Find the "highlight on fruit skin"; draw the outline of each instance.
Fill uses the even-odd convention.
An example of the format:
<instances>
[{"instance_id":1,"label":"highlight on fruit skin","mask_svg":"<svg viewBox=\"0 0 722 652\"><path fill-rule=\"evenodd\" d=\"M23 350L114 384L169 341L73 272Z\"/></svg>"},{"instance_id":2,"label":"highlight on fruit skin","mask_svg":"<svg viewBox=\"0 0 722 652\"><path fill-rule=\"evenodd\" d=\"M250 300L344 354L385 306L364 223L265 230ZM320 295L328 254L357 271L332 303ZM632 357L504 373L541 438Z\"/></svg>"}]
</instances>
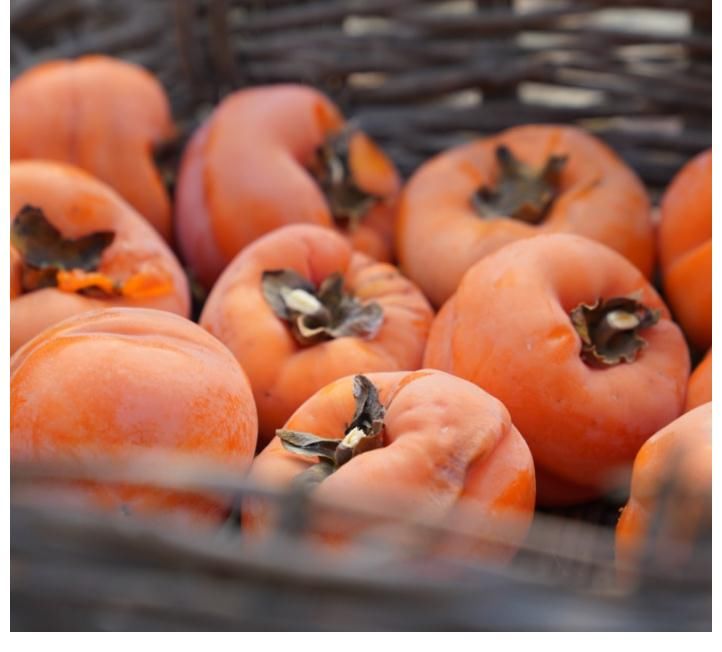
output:
<instances>
[{"instance_id":1,"label":"highlight on fruit skin","mask_svg":"<svg viewBox=\"0 0 722 652\"><path fill-rule=\"evenodd\" d=\"M176 136L168 99L162 86L153 75L140 66L115 58L99 55L88 55L72 60L53 60L34 66L13 80L10 90L10 118L11 160L45 159L74 165L83 169L112 187L129 203L168 241L171 236L171 201L153 154Z\"/></svg>"},{"instance_id":2,"label":"highlight on fruit skin","mask_svg":"<svg viewBox=\"0 0 722 652\"><path fill-rule=\"evenodd\" d=\"M655 246L651 207L644 186L633 170L606 145L587 132L572 126L531 124L512 128L493 136L450 149L430 159L415 172L403 189L398 206L396 242L401 269L421 288L434 306L439 307L453 294L466 271L476 262L509 243L544 233L566 233L580 235L607 245L627 258L649 279L654 268Z\"/></svg>"},{"instance_id":3,"label":"highlight on fruit skin","mask_svg":"<svg viewBox=\"0 0 722 652\"><path fill-rule=\"evenodd\" d=\"M78 168L50 161L18 161L10 165L10 203L11 223L10 270L11 284L10 335L12 352L44 329L70 316L89 310L121 305L165 310L184 316L189 316L190 300L187 279L172 251L147 222L111 188Z\"/></svg>"},{"instance_id":4,"label":"highlight on fruit skin","mask_svg":"<svg viewBox=\"0 0 722 652\"><path fill-rule=\"evenodd\" d=\"M647 438L682 414L690 365L685 339L658 294L638 269L615 251L591 240L567 234L542 235L515 242L479 261L466 273L457 290L437 314L430 330L423 366L441 369L472 381L504 403L533 453L537 472L537 497L541 505L573 504L597 497L622 483L637 452Z\"/></svg>"},{"instance_id":5,"label":"highlight on fruit skin","mask_svg":"<svg viewBox=\"0 0 722 652\"><path fill-rule=\"evenodd\" d=\"M196 324L169 312L136 308L112 308L86 312L48 328L25 345L10 360L10 441L11 463L57 465L71 463L93 469L99 461L131 466L135 455L151 454L168 466L179 456L191 457L197 463L233 469L240 478L252 460L257 438L257 417L250 386L243 370L225 347ZM50 502L70 497L90 507L132 515L182 518L193 523L220 523L230 507L218 496L183 493L146 486L100 482L61 484L33 491L34 499Z\"/></svg>"},{"instance_id":6,"label":"highlight on fruit skin","mask_svg":"<svg viewBox=\"0 0 722 652\"><path fill-rule=\"evenodd\" d=\"M326 96L311 87L295 84L278 84L244 89L226 97L191 138L183 155L176 188L175 233L181 252L203 285L209 289L234 256L255 240L275 229L293 223L305 223L335 228L348 237L354 248L378 260L392 260L395 202L400 186L400 178L393 164L373 141L355 126L345 122L339 110Z\"/></svg>"},{"instance_id":7,"label":"highlight on fruit skin","mask_svg":"<svg viewBox=\"0 0 722 652\"><path fill-rule=\"evenodd\" d=\"M348 240L333 230L313 225L293 225L278 229L252 243L233 260L216 283L204 307L199 323L230 349L248 374L258 406L261 445L270 441L275 432L306 399L333 380L355 372L394 371L420 367L433 312L421 292L392 265L375 261L353 250Z\"/></svg>"},{"instance_id":8,"label":"highlight on fruit skin","mask_svg":"<svg viewBox=\"0 0 722 652\"><path fill-rule=\"evenodd\" d=\"M509 559L523 541L533 518L535 494L534 465L528 448L501 402L467 381L436 370L423 369L418 371L382 372L343 377L322 388L301 405L267 447L255 459L248 477L262 487L300 492L305 501L306 530L314 540L337 549L357 537L372 538L376 532L388 546L389 527L399 533L406 518L449 529L435 538L428 532L416 532L412 545L427 545L425 552L442 552L447 555L500 560ZM268 503L256 498L243 501L243 532L250 537L262 537L277 526L281 515Z\"/></svg>"}]
</instances>

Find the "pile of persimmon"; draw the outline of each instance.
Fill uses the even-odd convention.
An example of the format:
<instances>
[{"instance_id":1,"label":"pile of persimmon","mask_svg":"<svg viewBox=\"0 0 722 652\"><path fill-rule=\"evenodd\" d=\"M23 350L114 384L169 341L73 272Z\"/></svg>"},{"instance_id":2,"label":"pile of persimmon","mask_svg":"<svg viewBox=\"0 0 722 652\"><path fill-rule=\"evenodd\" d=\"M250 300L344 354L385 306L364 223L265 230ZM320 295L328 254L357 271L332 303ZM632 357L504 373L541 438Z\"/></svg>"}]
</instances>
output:
<instances>
[{"instance_id":1,"label":"pile of persimmon","mask_svg":"<svg viewBox=\"0 0 722 652\"><path fill-rule=\"evenodd\" d=\"M235 258L215 285L200 316L200 324L224 343L234 354L249 376L258 408L261 444L265 444L306 399L333 380L350 374L377 371L396 371L419 368L433 314L422 293L391 264L377 262L354 250L346 238L330 229L308 225L294 225L279 229L254 242Z\"/></svg>"},{"instance_id":2,"label":"pile of persimmon","mask_svg":"<svg viewBox=\"0 0 722 652\"><path fill-rule=\"evenodd\" d=\"M178 453L235 468L240 475L250 463L256 446L257 422L255 407L247 377L230 352L216 339L187 319L162 311L133 308L113 308L86 312L49 328L21 348L11 359L10 392L11 462L71 462L92 467L98 459L123 462L139 452ZM229 506L212 497L130 485L99 482L81 487L91 503L126 513L151 514L175 513L198 520L222 520Z\"/></svg>"},{"instance_id":3,"label":"pile of persimmon","mask_svg":"<svg viewBox=\"0 0 722 652\"><path fill-rule=\"evenodd\" d=\"M259 237L281 226L298 222L338 228L347 235L355 248L379 260L387 261L392 257L395 198L400 186L400 180L392 163L363 132L343 120L339 111L326 96L309 87L289 84L255 88L237 92L227 97L193 136L184 154L179 174L176 196L175 229L181 251L201 282L209 288L236 254Z\"/></svg>"},{"instance_id":4,"label":"pile of persimmon","mask_svg":"<svg viewBox=\"0 0 722 652\"><path fill-rule=\"evenodd\" d=\"M111 188L77 168L63 164L38 161L22 161L11 164L10 178L11 246L10 257L11 275L11 352L46 328L67 317L97 308L119 305L154 308L170 311L188 317L190 306L188 284L182 269L167 245L145 220Z\"/></svg>"}]
</instances>

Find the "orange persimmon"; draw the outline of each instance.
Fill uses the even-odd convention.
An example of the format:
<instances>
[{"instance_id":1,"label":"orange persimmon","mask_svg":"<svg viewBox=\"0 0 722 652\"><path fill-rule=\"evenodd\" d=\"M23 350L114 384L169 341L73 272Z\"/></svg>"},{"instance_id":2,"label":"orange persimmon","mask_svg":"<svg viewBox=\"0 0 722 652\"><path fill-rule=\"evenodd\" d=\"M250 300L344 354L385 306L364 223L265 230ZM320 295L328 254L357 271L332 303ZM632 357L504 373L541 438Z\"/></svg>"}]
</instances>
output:
<instances>
[{"instance_id":1,"label":"orange persimmon","mask_svg":"<svg viewBox=\"0 0 722 652\"><path fill-rule=\"evenodd\" d=\"M633 467L630 498L622 513L616 528L616 560L625 567L638 562L645 552L666 565L683 563L696 539L711 532L712 448L711 434L712 403L706 403L688 412L663 428L648 440L638 452Z\"/></svg>"},{"instance_id":2,"label":"orange persimmon","mask_svg":"<svg viewBox=\"0 0 722 652\"><path fill-rule=\"evenodd\" d=\"M684 338L658 294L635 266L613 250L589 239L566 234L552 234L514 242L475 264L465 275L457 290L434 318L423 365L447 371L474 382L503 402L530 447L538 470L537 492L540 504L573 503L604 491L616 472L629 467L643 441L682 412L689 372L689 357Z\"/></svg>"},{"instance_id":3,"label":"orange persimmon","mask_svg":"<svg viewBox=\"0 0 722 652\"><path fill-rule=\"evenodd\" d=\"M11 244L11 352L45 328L67 317L87 310L120 305L161 309L188 316L190 308L188 283L180 265L167 245L145 220L111 188L80 169L63 164L43 161L20 161L11 164L10 178Z\"/></svg>"},{"instance_id":4,"label":"orange persimmon","mask_svg":"<svg viewBox=\"0 0 722 652\"><path fill-rule=\"evenodd\" d=\"M685 407L685 411L688 411L712 400L712 350L710 349L691 374L689 380Z\"/></svg>"},{"instance_id":5,"label":"orange persimmon","mask_svg":"<svg viewBox=\"0 0 722 652\"><path fill-rule=\"evenodd\" d=\"M508 243L541 233L562 232L581 235L608 245L629 259L648 277L652 274L654 258L654 235L650 205L644 187L633 171L608 147L591 135L577 128L551 125L527 125L513 128L494 136L449 150L426 162L408 182L399 201L397 225L397 253L403 271L417 284L437 308L453 293L466 270L477 261Z\"/></svg>"},{"instance_id":6,"label":"orange persimmon","mask_svg":"<svg viewBox=\"0 0 722 652\"><path fill-rule=\"evenodd\" d=\"M69 163L86 170L112 187L142 215L167 241L171 235L171 204L164 182L153 158L154 148L168 141L175 133L168 100L159 81L143 68L121 60L99 55L90 55L73 60L60 60L43 63L25 72L12 82L10 93L11 142L11 159L46 159Z\"/></svg>"},{"instance_id":7,"label":"orange persimmon","mask_svg":"<svg viewBox=\"0 0 722 652\"><path fill-rule=\"evenodd\" d=\"M309 223L330 227L336 224L357 249L379 260L390 260L392 251L394 202L401 183L393 164L367 136L345 123L339 111L326 96L309 87L287 84L241 90L227 97L193 136L184 154L177 184L175 225L177 240L184 256L202 283L209 288L232 258L255 239L281 226L293 223Z\"/></svg>"},{"instance_id":8,"label":"orange persimmon","mask_svg":"<svg viewBox=\"0 0 722 652\"><path fill-rule=\"evenodd\" d=\"M228 346L248 374L258 406L261 443L267 443L298 406L316 391L333 380L354 372L389 371L418 368L421 363L426 337L434 313L419 290L390 264L377 262L353 250L347 239L331 229L309 225L293 225L276 230L253 243L237 256L214 286L201 315L200 324Z\"/></svg>"},{"instance_id":9,"label":"orange persimmon","mask_svg":"<svg viewBox=\"0 0 722 652\"><path fill-rule=\"evenodd\" d=\"M54 325L23 346L11 359L10 394L10 442L12 462L86 464L90 467L99 460L116 460L120 464L141 452L193 455L198 462L223 464L242 473L251 461L257 440L257 417L249 383L241 367L223 345L191 321L163 311L134 308L112 308L87 312ZM128 485L97 483L83 487L82 491L94 504L131 513L184 512L218 520L228 508L210 497Z\"/></svg>"},{"instance_id":10,"label":"orange persimmon","mask_svg":"<svg viewBox=\"0 0 722 652\"><path fill-rule=\"evenodd\" d=\"M508 557L523 540L532 519L535 499L535 475L531 454L502 403L471 383L437 370L421 370L413 372L385 372L345 377L330 383L304 402L253 463L249 476L260 484L277 490L298 489L305 492L311 500L326 501L344 508L378 511L394 520L411 517L461 528L475 540L459 547L460 541L441 542L445 550ZM250 500L242 506L244 531L256 536L262 535L277 516L266 502ZM338 543L365 526L363 519L349 525L338 518L317 518L318 534L328 541ZM496 537L506 545L489 545Z\"/></svg>"},{"instance_id":11,"label":"orange persimmon","mask_svg":"<svg viewBox=\"0 0 722 652\"><path fill-rule=\"evenodd\" d=\"M694 346L703 351L712 345L712 157L711 150L707 150L688 162L672 181L661 201L661 217L658 234L659 252L664 292L674 316Z\"/></svg>"}]
</instances>

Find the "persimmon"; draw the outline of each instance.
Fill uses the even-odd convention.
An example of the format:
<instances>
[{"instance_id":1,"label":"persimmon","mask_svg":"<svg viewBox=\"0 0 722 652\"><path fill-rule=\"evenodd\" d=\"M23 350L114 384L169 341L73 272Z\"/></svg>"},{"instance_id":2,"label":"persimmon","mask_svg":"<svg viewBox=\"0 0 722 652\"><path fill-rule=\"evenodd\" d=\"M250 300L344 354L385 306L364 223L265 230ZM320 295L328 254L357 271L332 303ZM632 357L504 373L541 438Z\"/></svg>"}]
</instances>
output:
<instances>
[{"instance_id":1,"label":"persimmon","mask_svg":"<svg viewBox=\"0 0 722 652\"><path fill-rule=\"evenodd\" d=\"M208 298L199 323L228 346L249 376L258 408L261 444L267 443L298 406L316 391L333 380L354 372L391 371L419 368L433 313L422 293L390 264L377 262L353 250L347 239L330 229L308 225L293 225L276 230L253 243L237 256L220 277Z\"/></svg>"},{"instance_id":2,"label":"persimmon","mask_svg":"<svg viewBox=\"0 0 722 652\"><path fill-rule=\"evenodd\" d=\"M50 327L25 345L11 359L10 394L10 438L12 462L60 463L68 460L91 467L98 459L125 461L137 453L148 452L192 455L197 459L229 466L242 473L251 462L256 442L257 417L249 383L241 367L224 346L193 322L164 311L135 308L111 308L87 312ZM141 514L175 511L218 520L228 507L209 497L151 488L100 483L83 487L90 501L105 508Z\"/></svg>"},{"instance_id":3,"label":"persimmon","mask_svg":"<svg viewBox=\"0 0 722 652\"><path fill-rule=\"evenodd\" d=\"M31 68L12 82L10 93L11 160L30 159L44 159L64 162L80 167L111 186L122 196L167 240L171 237L171 208L170 199L160 172L154 160L154 151L172 139L175 131L168 99L162 86L154 76L143 68L134 64L102 55L91 55L72 60L49 61Z\"/></svg>"},{"instance_id":4,"label":"persimmon","mask_svg":"<svg viewBox=\"0 0 722 652\"><path fill-rule=\"evenodd\" d=\"M465 271L477 261L508 243L542 233L570 233L584 236L610 246L632 261L648 278L652 273L654 258L654 235L650 204L643 185L632 170L610 149L596 138L578 128L550 125L525 125L443 152L423 165L408 182L399 201L397 225L397 253L403 271L416 282L435 306L440 306L455 290Z\"/></svg>"},{"instance_id":5,"label":"persimmon","mask_svg":"<svg viewBox=\"0 0 722 652\"><path fill-rule=\"evenodd\" d=\"M534 465L528 448L501 402L467 381L436 370L421 370L413 372L384 372L344 377L322 388L301 405L267 447L255 458L249 476L261 485L276 489L303 491L311 501L329 501L346 509L375 509L395 519L413 517L454 527L463 527L466 534L481 538L498 536L506 544L500 547L478 540L466 548L447 541L447 549L502 557L507 556L523 541L533 516L535 489ZM251 500L243 505L243 530L260 537L273 525L274 509L264 502ZM318 534L333 544L353 534L339 519L317 518ZM350 527L364 529L363 519Z\"/></svg>"},{"instance_id":6,"label":"persimmon","mask_svg":"<svg viewBox=\"0 0 722 652\"><path fill-rule=\"evenodd\" d=\"M674 316L694 346L703 351L710 347L712 342L712 178L712 150L707 150L688 162L672 181L661 201L661 216L658 235L660 261L664 291Z\"/></svg>"},{"instance_id":7,"label":"persimmon","mask_svg":"<svg viewBox=\"0 0 722 652\"><path fill-rule=\"evenodd\" d=\"M621 515L616 530L616 556L620 565L631 566L640 561L645 552L659 561L669 565L683 563L696 539L711 531L712 447L711 432L712 404L706 403L688 412L661 429L644 444L635 458L632 475L630 498Z\"/></svg>"},{"instance_id":8,"label":"persimmon","mask_svg":"<svg viewBox=\"0 0 722 652\"><path fill-rule=\"evenodd\" d=\"M156 308L188 316L190 308L188 283L182 269L167 245L145 220L112 189L80 169L63 164L43 161L20 161L11 164L10 180L11 242L11 352L45 328L67 317L88 310L117 305Z\"/></svg>"},{"instance_id":9,"label":"persimmon","mask_svg":"<svg viewBox=\"0 0 722 652\"><path fill-rule=\"evenodd\" d=\"M355 248L377 259L386 261L391 259L395 197L400 187L400 180L392 163L365 134L344 121L338 109L320 92L302 85L282 84L242 90L227 97L193 136L184 153L177 183L175 224L177 240L184 256L202 283L209 288L232 258L255 239L281 226L293 223L307 223L330 227L334 225L348 236Z\"/></svg>"},{"instance_id":10,"label":"persimmon","mask_svg":"<svg viewBox=\"0 0 722 652\"><path fill-rule=\"evenodd\" d=\"M553 233L515 242L479 261L466 273L457 290L435 317L428 340L423 365L447 371L474 382L503 402L530 447L538 470L537 494L540 504L572 503L604 492L616 473L630 464L644 440L682 413L690 362L684 338L658 294L634 265L608 247L583 237Z\"/></svg>"},{"instance_id":11,"label":"persimmon","mask_svg":"<svg viewBox=\"0 0 722 652\"><path fill-rule=\"evenodd\" d=\"M685 407L685 411L688 411L712 400L712 350L710 349L702 360L694 370L690 376L689 380Z\"/></svg>"}]
</instances>

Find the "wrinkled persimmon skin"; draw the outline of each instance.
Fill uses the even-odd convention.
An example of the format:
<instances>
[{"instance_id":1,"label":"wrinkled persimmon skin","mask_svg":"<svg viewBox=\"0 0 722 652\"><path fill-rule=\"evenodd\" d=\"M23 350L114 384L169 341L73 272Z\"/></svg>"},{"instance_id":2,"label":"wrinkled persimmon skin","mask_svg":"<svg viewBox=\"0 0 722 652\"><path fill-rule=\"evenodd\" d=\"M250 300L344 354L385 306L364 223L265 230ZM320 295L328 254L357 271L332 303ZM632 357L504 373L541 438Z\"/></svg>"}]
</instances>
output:
<instances>
[{"instance_id":1,"label":"wrinkled persimmon skin","mask_svg":"<svg viewBox=\"0 0 722 652\"><path fill-rule=\"evenodd\" d=\"M392 515L428 518L471 529L478 534L483 531L501 535L494 527L503 528L509 545L503 553L495 548L494 557L508 557L523 540L532 520L535 497L534 465L528 447L511 422L508 412L500 402L466 381L435 370L421 370L414 372L384 372L365 375L378 389L381 403L385 406L384 447L356 456L313 489L313 496L351 508L374 508ZM336 439L340 439L354 411L353 378L349 376L335 381L314 394L291 417L284 427ZM254 461L249 476L256 482L275 489L288 489L293 480L315 460L287 452L276 436ZM245 531L258 534L270 525L271 515L262 504L244 504L243 523ZM476 551L491 554L492 549L477 543ZM453 512L460 509L456 522Z\"/></svg>"},{"instance_id":2,"label":"wrinkled persimmon skin","mask_svg":"<svg viewBox=\"0 0 722 652\"><path fill-rule=\"evenodd\" d=\"M666 426L648 440L636 455L633 468L630 498L621 514L616 530L616 553L617 561L626 565L635 563L644 549L645 539L661 505L661 497L667 484L673 489L670 498L676 493L687 494L688 503L683 506L667 505L669 510L676 509L677 513L660 514L660 535L669 543L683 544L688 540L693 540L712 515L704 512L704 500L696 500L706 494L711 496L712 484L712 449L711 434L712 403L705 403L680 417Z\"/></svg>"},{"instance_id":3,"label":"wrinkled persimmon skin","mask_svg":"<svg viewBox=\"0 0 722 652\"><path fill-rule=\"evenodd\" d=\"M249 466L256 446L257 418L249 383L242 369L223 345L191 321L166 312L134 308L114 308L88 312L51 327L22 347L11 359L10 394L10 441L12 462L87 463L100 459L121 461L143 452L193 455L195 460L231 466L241 473ZM112 510L124 505L131 513L186 511L218 520L227 507L203 497L142 488L99 485L88 490L92 501Z\"/></svg>"},{"instance_id":4,"label":"wrinkled persimmon skin","mask_svg":"<svg viewBox=\"0 0 722 652\"><path fill-rule=\"evenodd\" d=\"M702 352L712 345L712 155L709 149L691 160L674 178L662 199L658 239L664 291L674 316L694 346Z\"/></svg>"},{"instance_id":5,"label":"wrinkled persimmon skin","mask_svg":"<svg viewBox=\"0 0 722 652\"><path fill-rule=\"evenodd\" d=\"M175 132L168 100L160 83L144 69L136 65L106 56L92 55L70 60L51 61L32 68L13 81L10 93L11 139L11 160L44 159L68 163L80 167L111 186L143 216L167 241L171 235L171 202L153 158L153 147L174 137Z\"/></svg>"},{"instance_id":6,"label":"wrinkled persimmon skin","mask_svg":"<svg viewBox=\"0 0 722 652\"><path fill-rule=\"evenodd\" d=\"M712 400L712 350L710 349L702 360L694 370L690 376L689 380L685 407L685 411L689 411L699 406Z\"/></svg>"},{"instance_id":7,"label":"wrinkled persimmon skin","mask_svg":"<svg viewBox=\"0 0 722 652\"><path fill-rule=\"evenodd\" d=\"M580 129L551 125L528 125L513 128L494 136L452 149L430 160L416 172L405 187L400 200L397 221L397 253L402 270L420 286L433 305L440 306L454 292L466 270L483 257L511 242L543 233L573 233L598 241L616 250L630 260L649 278L654 262L654 236L650 204L643 185L632 171L605 145ZM562 170L558 195L542 222L534 226L509 217L480 218L471 204L472 195L482 186L495 184L498 167L495 155L496 147L507 145L517 158L535 168L541 168L551 155L568 155L568 160Z\"/></svg>"},{"instance_id":8,"label":"wrinkled persimmon skin","mask_svg":"<svg viewBox=\"0 0 722 652\"><path fill-rule=\"evenodd\" d=\"M11 245L11 353L44 329L66 318L84 311L119 305L152 308L189 316L190 300L187 279L174 255L167 245L145 220L111 188L77 168L63 164L42 161L21 161L10 164L10 213L13 219L24 205L40 207L48 220L67 238L76 238L94 232L108 230L115 232L115 240L103 253L99 270L111 277L123 279L146 269L161 275L173 284L169 291L158 296L138 298L118 297L96 298L50 287L23 294L20 289L21 260L17 251Z\"/></svg>"},{"instance_id":9,"label":"wrinkled persimmon skin","mask_svg":"<svg viewBox=\"0 0 722 652\"><path fill-rule=\"evenodd\" d=\"M415 369L420 366L433 312L420 291L391 265L377 262L353 250L345 238L332 230L310 225L294 225L279 229L255 242L238 255L221 276L207 300L199 323L229 347L249 376L258 408L261 443L267 443L297 408L316 391L335 379L353 373ZM263 271L292 269L318 287L327 277L337 272L344 274L346 288L364 303L374 301L381 305L384 314L382 325L373 338L343 337L302 347L296 342L287 323L276 315L266 301L261 288Z\"/></svg>"},{"instance_id":10,"label":"wrinkled persimmon skin","mask_svg":"<svg viewBox=\"0 0 722 652\"><path fill-rule=\"evenodd\" d=\"M448 371L475 383L505 403L531 450L539 473L537 492L539 503L549 505L579 502L581 487L593 495L604 492L613 475L630 465L643 441L682 413L689 370L689 356L682 333L670 319L667 308L640 271L613 250L585 238L562 234L540 236L514 243L480 261L468 271L455 294L436 315L428 341L423 365ZM593 305L597 300L629 295L637 291L644 305L660 311L660 322L640 334L647 342L635 361L601 369L589 367L580 357L581 341L567 313L582 303ZM553 477L548 493L544 480ZM565 493L564 483L575 485Z\"/></svg>"},{"instance_id":11,"label":"wrinkled persimmon skin","mask_svg":"<svg viewBox=\"0 0 722 652\"><path fill-rule=\"evenodd\" d=\"M344 121L337 108L323 95L309 86L283 84L243 90L228 96L192 137L184 153L177 184L175 225L177 242L183 254L203 285L209 288L236 254L259 237L279 227L293 223L306 223L331 227L335 224L321 188L307 169L317 148L332 134L343 127ZM394 201L401 182L391 162L366 137L360 136L362 147L356 172L361 187L368 192L389 197L389 201L376 204L350 234L345 230L355 248L379 260L390 260L392 250Z\"/></svg>"}]
</instances>

